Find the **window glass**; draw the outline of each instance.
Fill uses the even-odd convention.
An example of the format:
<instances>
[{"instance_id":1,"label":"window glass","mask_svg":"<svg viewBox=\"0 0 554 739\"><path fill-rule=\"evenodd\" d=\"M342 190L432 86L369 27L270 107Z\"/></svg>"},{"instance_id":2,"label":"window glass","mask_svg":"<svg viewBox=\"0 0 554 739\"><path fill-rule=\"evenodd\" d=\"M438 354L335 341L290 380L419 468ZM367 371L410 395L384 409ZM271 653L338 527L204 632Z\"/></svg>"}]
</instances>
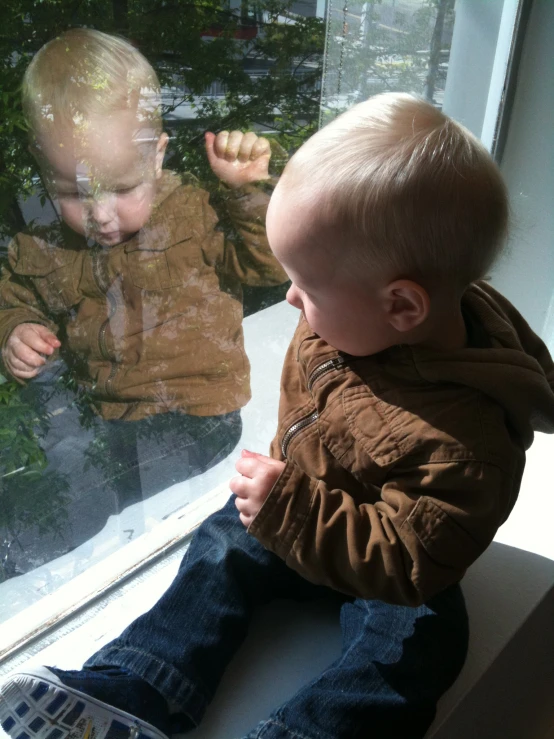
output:
<instances>
[{"instance_id":1,"label":"window glass","mask_svg":"<svg viewBox=\"0 0 554 739\"><path fill-rule=\"evenodd\" d=\"M202 499L233 474L235 456L242 445L266 451L275 428L280 365L298 315L284 300L288 282L265 241L264 216L268 199L289 157L316 129L348 106L384 90L416 92L440 107L444 99L456 19L453 0L377 0L351 4L313 0L202 0L90 0L76 4L17 0L1 9L0 64L2 123L0 130L0 336L3 360L0 371L0 623L17 617L79 579L79 603L87 599L86 572L116 553L133 550L131 568L142 560L141 542L179 510Z\"/></svg>"},{"instance_id":2,"label":"window glass","mask_svg":"<svg viewBox=\"0 0 554 739\"><path fill-rule=\"evenodd\" d=\"M327 46L322 91L322 124L331 119L339 112L377 93L388 91L413 92L442 108L454 23L454 0L372 0L354 3L330 0L327 31Z\"/></svg>"},{"instance_id":3,"label":"window glass","mask_svg":"<svg viewBox=\"0 0 554 739\"><path fill-rule=\"evenodd\" d=\"M0 390L1 429L0 528L0 621L7 620L155 527L168 516L231 476L234 458L228 456L245 435L243 410L251 396L250 364L245 350L242 320L283 299L288 279L266 245L264 215L271 191L290 153L317 128L325 20L316 17L315 2L209 2L99 1L76 4L15 2L2 9L1 100L4 124L1 135L1 245L0 330L3 353ZM262 417L255 422L264 430L260 441L266 449L274 425Z\"/></svg>"}]
</instances>

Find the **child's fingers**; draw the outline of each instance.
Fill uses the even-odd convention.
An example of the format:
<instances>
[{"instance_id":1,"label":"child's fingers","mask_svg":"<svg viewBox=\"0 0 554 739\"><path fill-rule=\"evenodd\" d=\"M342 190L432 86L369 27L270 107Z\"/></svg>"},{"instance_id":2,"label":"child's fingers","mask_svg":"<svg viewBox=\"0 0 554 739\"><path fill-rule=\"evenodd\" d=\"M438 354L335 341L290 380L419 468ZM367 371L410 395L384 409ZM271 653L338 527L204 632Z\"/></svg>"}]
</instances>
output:
<instances>
[{"instance_id":1,"label":"child's fingers","mask_svg":"<svg viewBox=\"0 0 554 739\"><path fill-rule=\"evenodd\" d=\"M271 149L270 144L268 140L262 137L258 137L256 141L254 142L250 156L251 160L255 160L265 156L269 159L271 156Z\"/></svg>"},{"instance_id":2,"label":"child's fingers","mask_svg":"<svg viewBox=\"0 0 554 739\"><path fill-rule=\"evenodd\" d=\"M250 513L250 506L248 500L237 496L235 502L235 506L239 512L249 516Z\"/></svg>"},{"instance_id":3,"label":"child's fingers","mask_svg":"<svg viewBox=\"0 0 554 739\"><path fill-rule=\"evenodd\" d=\"M46 342L50 344L51 347L56 348L60 348L61 344L60 340L53 334L49 334L48 336L44 336L43 338Z\"/></svg>"},{"instance_id":4,"label":"child's fingers","mask_svg":"<svg viewBox=\"0 0 554 739\"><path fill-rule=\"evenodd\" d=\"M35 370L21 371L17 370L12 372L14 376L20 379L25 379L23 380L31 379L37 376L41 372L40 368L33 369Z\"/></svg>"},{"instance_id":5,"label":"child's fingers","mask_svg":"<svg viewBox=\"0 0 554 739\"><path fill-rule=\"evenodd\" d=\"M213 151L215 155L219 158L225 158L225 155L229 138L229 131L222 131L214 137L213 146Z\"/></svg>"},{"instance_id":6,"label":"child's fingers","mask_svg":"<svg viewBox=\"0 0 554 739\"><path fill-rule=\"evenodd\" d=\"M251 461L250 458L240 457L235 464L235 469L242 475L247 477L252 478L254 470L253 466L249 462Z\"/></svg>"},{"instance_id":7,"label":"child's fingers","mask_svg":"<svg viewBox=\"0 0 554 739\"><path fill-rule=\"evenodd\" d=\"M43 340L56 347L61 345L61 343L57 337L50 329L45 326L41 324L32 324L27 327L43 339Z\"/></svg>"},{"instance_id":8,"label":"child's fingers","mask_svg":"<svg viewBox=\"0 0 554 739\"><path fill-rule=\"evenodd\" d=\"M258 506L250 500L238 497L236 497L235 502L235 506L240 513L244 516L249 518L253 518L259 510L259 504Z\"/></svg>"},{"instance_id":9,"label":"child's fingers","mask_svg":"<svg viewBox=\"0 0 554 739\"><path fill-rule=\"evenodd\" d=\"M17 358L12 356L8 360L6 363L12 374L17 377L23 379L28 379L34 377L39 372L39 368L35 367L31 367Z\"/></svg>"},{"instance_id":10,"label":"child's fingers","mask_svg":"<svg viewBox=\"0 0 554 739\"><path fill-rule=\"evenodd\" d=\"M250 450L243 449L241 452L241 459L254 459L268 466L273 467L277 467L281 468L284 463L274 459L266 455L249 451Z\"/></svg>"},{"instance_id":11,"label":"child's fingers","mask_svg":"<svg viewBox=\"0 0 554 739\"><path fill-rule=\"evenodd\" d=\"M230 490L238 497L243 498L247 498L249 493L248 478L239 475L239 476L234 477L230 480L229 485Z\"/></svg>"},{"instance_id":12,"label":"child's fingers","mask_svg":"<svg viewBox=\"0 0 554 739\"><path fill-rule=\"evenodd\" d=\"M263 460L256 457L242 457L237 460L235 466L236 470L242 475L250 479L263 476L269 471L269 465Z\"/></svg>"},{"instance_id":13,"label":"child's fingers","mask_svg":"<svg viewBox=\"0 0 554 739\"><path fill-rule=\"evenodd\" d=\"M266 455L249 450L245 449L241 449L241 458L254 458L262 460L267 460L272 459Z\"/></svg>"},{"instance_id":14,"label":"child's fingers","mask_svg":"<svg viewBox=\"0 0 554 739\"><path fill-rule=\"evenodd\" d=\"M20 340L15 339L11 348L13 358L21 362L29 368L39 367L45 364L45 360L42 356Z\"/></svg>"},{"instance_id":15,"label":"child's fingers","mask_svg":"<svg viewBox=\"0 0 554 739\"><path fill-rule=\"evenodd\" d=\"M44 327L40 327L46 330L43 332L33 330L35 329L30 329L24 332L20 338L21 342L36 352L44 354L51 355L60 343L56 336L49 331Z\"/></svg>"},{"instance_id":16,"label":"child's fingers","mask_svg":"<svg viewBox=\"0 0 554 739\"><path fill-rule=\"evenodd\" d=\"M240 498L235 498L235 506L238 510L240 519L244 526L248 528L254 519L255 513L251 508L247 502Z\"/></svg>"},{"instance_id":17,"label":"child's fingers","mask_svg":"<svg viewBox=\"0 0 554 739\"><path fill-rule=\"evenodd\" d=\"M252 155L253 149L258 139L255 133L249 132L242 136L238 152L238 160L243 163L244 163L254 158Z\"/></svg>"},{"instance_id":18,"label":"child's fingers","mask_svg":"<svg viewBox=\"0 0 554 739\"><path fill-rule=\"evenodd\" d=\"M210 132L205 132L205 146L207 157L209 162L212 167L218 158L215 149L216 135Z\"/></svg>"},{"instance_id":19,"label":"child's fingers","mask_svg":"<svg viewBox=\"0 0 554 739\"><path fill-rule=\"evenodd\" d=\"M11 351L7 356L7 362L11 369L16 369L19 371L30 371L36 369L36 368L29 365L15 355Z\"/></svg>"},{"instance_id":20,"label":"child's fingers","mask_svg":"<svg viewBox=\"0 0 554 739\"><path fill-rule=\"evenodd\" d=\"M238 131L232 131L229 135L225 151L225 158L227 161L232 162L236 160L238 155L243 136L242 132Z\"/></svg>"}]
</instances>

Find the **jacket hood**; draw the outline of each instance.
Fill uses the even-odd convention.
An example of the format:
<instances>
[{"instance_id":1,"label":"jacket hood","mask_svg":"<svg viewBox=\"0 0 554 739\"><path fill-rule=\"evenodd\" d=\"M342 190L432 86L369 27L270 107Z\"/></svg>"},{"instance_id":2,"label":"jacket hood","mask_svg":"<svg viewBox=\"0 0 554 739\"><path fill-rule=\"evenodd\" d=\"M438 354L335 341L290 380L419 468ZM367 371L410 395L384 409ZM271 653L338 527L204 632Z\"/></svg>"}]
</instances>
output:
<instances>
[{"instance_id":1,"label":"jacket hood","mask_svg":"<svg viewBox=\"0 0 554 739\"><path fill-rule=\"evenodd\" d=\"M554 363L545 345L510 302L487 283L481 282L469 287L462 300L462 308L471 338L469 347L453 352L441 353L414 347L413 354L419 374L430 382L451 382L468 386L479 390L504 407L511 423L527 448L532 444L534 430L554 434Z\"/></svg>"}]
</instances>

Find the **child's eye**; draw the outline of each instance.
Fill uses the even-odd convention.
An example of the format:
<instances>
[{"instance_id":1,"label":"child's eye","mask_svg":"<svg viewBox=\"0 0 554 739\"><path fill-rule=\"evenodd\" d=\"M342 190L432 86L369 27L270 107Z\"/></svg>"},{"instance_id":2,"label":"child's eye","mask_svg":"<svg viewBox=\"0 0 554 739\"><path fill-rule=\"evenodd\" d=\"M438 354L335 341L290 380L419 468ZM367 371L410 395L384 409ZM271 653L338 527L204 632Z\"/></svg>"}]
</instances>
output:
<instances>
[{"instance_id":1,"label":"child's eye","mask_svg":"<svg viewBox=\"0 0 554 739\"><path fill-rule=\"evenodd\" d=\"M123 195L128 194L132 192L136 189L137 186L131 186L133 187L121 188L120 188L115 191L117 195Z\"/></svg>"}]
</instances>

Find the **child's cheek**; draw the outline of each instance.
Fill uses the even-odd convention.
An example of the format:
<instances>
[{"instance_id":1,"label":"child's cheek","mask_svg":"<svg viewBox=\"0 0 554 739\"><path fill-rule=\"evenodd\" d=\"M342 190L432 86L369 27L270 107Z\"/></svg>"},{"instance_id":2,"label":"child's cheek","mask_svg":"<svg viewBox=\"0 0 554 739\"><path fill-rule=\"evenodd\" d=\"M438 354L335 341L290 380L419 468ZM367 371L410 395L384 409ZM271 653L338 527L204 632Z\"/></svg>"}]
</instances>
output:
<instances>
[{"instance_id":1,"label":"child's cheek","mask_svg":"<svg viewBox=\"0 0 554 739\"><path fill-rule=\"evenodd\" d=\"M60 207L61 217L67 225L79 234L84 234L86 227L86 221L84 209L79 200L69 202L60 200Z\"/></svg>"},{"instance_id":2,"label":"child's cheek","mask_svg":"<svg viewBox=\"0 0 554 739\"><path fill-rule=\"evenodd\" d=\"M138 230L144 226L148 221L151 215L153 203L153 198L148 196L148 194L143 193L137 198L120 203L118 209L119 220L122 227L131 230Z\"/></svg>"}]
</instances>

